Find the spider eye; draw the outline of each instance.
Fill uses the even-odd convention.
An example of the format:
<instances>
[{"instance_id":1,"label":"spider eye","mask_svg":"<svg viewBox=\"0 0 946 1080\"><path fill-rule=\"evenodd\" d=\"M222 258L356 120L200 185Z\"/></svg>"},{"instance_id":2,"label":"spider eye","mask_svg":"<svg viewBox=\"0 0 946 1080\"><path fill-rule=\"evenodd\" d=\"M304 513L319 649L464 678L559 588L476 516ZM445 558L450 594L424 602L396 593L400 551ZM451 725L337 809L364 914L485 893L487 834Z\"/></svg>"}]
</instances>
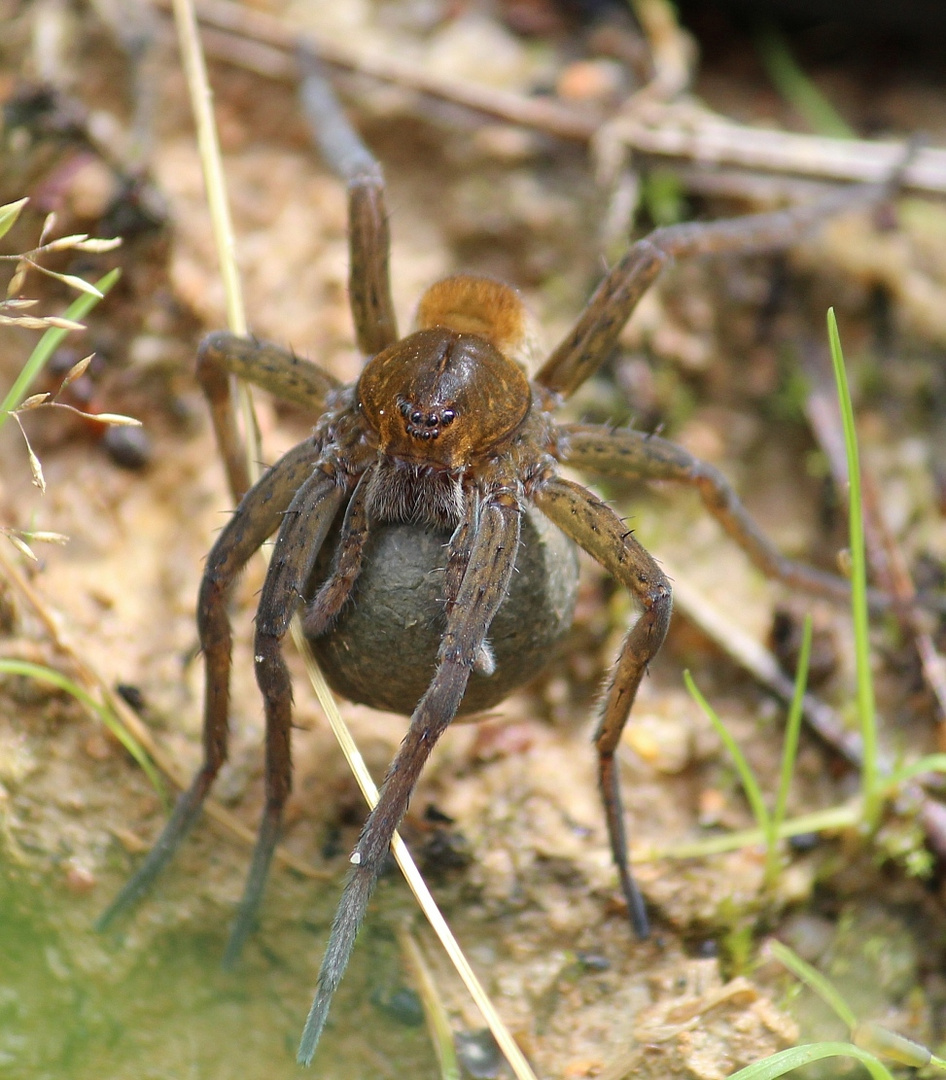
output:
<instances>
[{"instance_id":1,"label":"spider eye","mask_svg":"<svg viewBox=\"0 0 946 1080\"><path fill-rule=\"evenodd\" d=\"M406 431L411 438L426 442L430 442L438 439L442 431L453 423L457 416L457 410L453 408L433 409L429 411L417 407L417 403L402 399L398 401L398 409L404 418Z\"/></svg>"}]
</instances>

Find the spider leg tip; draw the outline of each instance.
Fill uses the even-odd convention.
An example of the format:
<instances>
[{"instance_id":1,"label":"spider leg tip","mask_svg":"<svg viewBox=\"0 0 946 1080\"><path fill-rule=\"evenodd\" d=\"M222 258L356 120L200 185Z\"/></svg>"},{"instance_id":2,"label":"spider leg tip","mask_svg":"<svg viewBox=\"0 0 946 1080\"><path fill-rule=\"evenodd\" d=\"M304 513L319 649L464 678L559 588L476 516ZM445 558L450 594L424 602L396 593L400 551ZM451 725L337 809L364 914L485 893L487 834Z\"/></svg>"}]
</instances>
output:
<instances>
[{"instance_id":1,"label":"spider leg tip","mask_svg":"<svg viewBox=\"0 0 946 1080\"><path fill-rule=\"evenodd\" d=\"M326 1023L331 995L325 996L321 992L317 992L304 1027L297 1054L297 1064L304 1066L310 1066L313 1059Z\"/></svg>"}]
</instances>

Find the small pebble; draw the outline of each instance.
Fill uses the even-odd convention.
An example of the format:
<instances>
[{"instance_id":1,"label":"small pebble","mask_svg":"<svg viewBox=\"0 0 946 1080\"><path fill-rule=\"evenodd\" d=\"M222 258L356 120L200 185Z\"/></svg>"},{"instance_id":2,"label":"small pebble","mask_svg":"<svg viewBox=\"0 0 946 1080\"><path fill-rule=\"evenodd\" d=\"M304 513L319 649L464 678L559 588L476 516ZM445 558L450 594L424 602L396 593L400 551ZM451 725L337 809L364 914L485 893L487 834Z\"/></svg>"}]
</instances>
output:
<instances>
[{"instance_id":1,"label":"small pebble","mask_svg":"<svg viewBox=\"0 0 946 1080\"><path fill-rule=\"evenodd\" d=\"M150 850L151 844L145 841L135 833L130 830L122 828L113 828L112 833L126 851L131 854L139 854L144 852Z\"/></svg>"},{"instance_id":2,"label":"small pebble","mask_svg":"<svg viewBox=\"0 0 946 1080\"><path fill-rule=\"evenodd\" d=\"M91 734L86 740L83 746L85 752L89 758L95 761L102 761L106 760L111 756L112 748L108 738L102 733L97 731Z\"/></svg>"},{"instance_id":3,"label":"small pebble","mask_svg":"<svg viewBox=\"0 0 946 1080\"><path fill-rule=\"evenodd\" d=\"M140 688L132 684L119 683L116 687L116 691L133 710L139 713L143 712L146 706L144 695Z\"/></svg>"},{"instance_id":4,"label":"small pebble","mask_svg":"<svg viewBox=\"0 0 946 1080\"><path fill-rule=\"evenodd\" d=\"M607 957L594 953L583 950L579 950L576 954L577 959L585 970L595 972L602 972L610 969L611 964Z\"/></svg>"},{"instance_id":5,"label":"small pebble","mask_svg":"<svg viewBox=\"0 0 946 1080\"><path fill-rule=\"evenodd\" d=\"M513 35L491 20L475 14L467 14L447 24L430 37L424 66L427 71L455 80L466 80L512 90L521 90L523 82L527 80L527 54L521 42Z\"/></svg>"},{"instance_id":6,"label":"small pebble","mask_svg":"<svg viewBox=\"0 0 946 1080\"><path fill-rule=\"evenodd\" d=\"M709 828L719 824L726 807L726 797L720 790L712 788L704 788L699 795L699 813L698 818L700 826L704 828Z\"/></svg>"},{"instance_id":7,"label":"small pebble","mask_svg":"<svg viewBox=\"0 0 946 1080\"><path fill-rule=\"evenodd\" d=\"M65 881L67 889L74 894L83 895L92 891L97 886L97 879L90 869L77 862L71 861L66 866L66 872Z\"/></svg>"},{"instance_id":8,"label":"small pebble","mask_svg":"<svg viewBox=\"0 0 946 1080\"><path fill-rule=\"evenodd\" d=\"M813 850L821 844L822 840L821 835L816 832L808 832L804 833L800 833L789 838L788 843L792 850L798 853L805 853Z\"/></svg>"},{"instance_id":9,"label":"small pebble","mask_svg":"<svg viewBox=\"0 0 946 1080\"><path fill-rule=\"evenodd\" d=\"M377 990L372 996L372 1002L377 1008L396 1021L406 1026L416 1027L421 1025L424 1021L423 1007L417 993L408 987L401 986L395 989L387 995Z\"/></svg>"},{"instance_id":10,"label":"small pebble","mask_svg":"<svg viewBox=\"0 0 946 1080\"><path fill-rule=\"evenodd\" d=\"M102 439L102 444L112 461L118 466L133 471L141 470L149 464L152 458L151 441L144 429L139 427L119 426L109 426Z\"/></svg>"},{"instance_id":11,"label":"small pebble","mask_svg":"<svg viewBox=\"0 0 946 1080\"><path fill-rule=\"evenodd\" d=\"M458 1059L466 1073L474 1080L492 1080L499 1075L503 1059L495 1040L487 1028L474 1032L461 1032L456 1035L455 1042Z\"/></svg>"},{"instance_id":12,"label":"small pebble","mask_svg":"<svg viewBox=\"0 0 946 1080\"><path fill-rule=\"evenodd\" d=\"M111 169L100 159L90 156L83 159L81 166L73 174L67 195L70 211L79 218L86 220L97 220L103 216L115 190L115 178Z\"/></svg>"}]
</instances>

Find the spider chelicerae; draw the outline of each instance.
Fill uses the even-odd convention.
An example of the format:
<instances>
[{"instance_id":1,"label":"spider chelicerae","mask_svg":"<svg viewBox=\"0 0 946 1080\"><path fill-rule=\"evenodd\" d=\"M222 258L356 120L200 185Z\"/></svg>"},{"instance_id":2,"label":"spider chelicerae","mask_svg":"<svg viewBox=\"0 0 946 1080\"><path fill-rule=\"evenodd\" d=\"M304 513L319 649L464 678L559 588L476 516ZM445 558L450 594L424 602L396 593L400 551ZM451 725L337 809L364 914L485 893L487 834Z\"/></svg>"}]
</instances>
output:
<instances>
[{"instance_id":1,"label":"spider chelicerae","mask_svg":"<svg viewBox=\"0 0 946 1080\"><path fill-rule=\"evenodd\" d=\"M255 923L291 783L292 687L281 647L296 611L311 642L331 646L348 609L363 608L375 624L376 594L360 588L370 575L385 582L385 546L392 536L436 583L419 620L429 631L426 664L402 683L393 678L401 659L383 634L363 677L351 676L329 658L329 674L349 697L410 714L409 726L351 856L351 870L338 908L299 1052L300 1062L310 1062L393 835L434 744L460 711L489 707L536 672L571 619L567 595L554 618L533 600L544 591L551 561L567 579L577 544L628 589L641 608L613 667L594 740L610 845L633 928L641 938L649 932L645 905L630 872L615 753L641 680L667 633L673 603L668 579L614 511L586 488L560 475L560 463L605 475L674 481L697 489L706 507L763 572L801 589L844 598L844 581L785 559L757 529L722 474L669 441L636 430L554 421L552 412L609 358L638 300L673 258L783 247L826 216L885 197L889 184L841 190L809 206L721 221L663 227L633 245L602 281L564 340L536 367L536 334L518 294L506 284L463 274L434 284L420 301L415 331L399 337L388 276L389 237L382 170L347 122L321 73L306 65L302 94L323 157L348 185L350 232L350 302L360 351L368 359L352 386L277 346L225 333L211 334L200 347L198 369L238 506L209 553L199 595L197 619L205 665L204 762L148 856L99 922L102 928L137 902L162 870L194 822L227 755L231 634L227 602L238 573L273 534L277 535L256 615L254 658L266 719L265 806L248 878L224 960L234 962ZM229 395L234 374L308 408L318 417L312 433L250 485ZM520 635L493 641L491 629L505 603ZM558 545L555 557L529 560L530 551L544 544ZM517 600L510 586L517 568L525 580ZM428 554L413 550L433 536ZM361 631L357 648L371 650ZM538 525L536 512L557 529Z\"/></svg>"}]
</instances>

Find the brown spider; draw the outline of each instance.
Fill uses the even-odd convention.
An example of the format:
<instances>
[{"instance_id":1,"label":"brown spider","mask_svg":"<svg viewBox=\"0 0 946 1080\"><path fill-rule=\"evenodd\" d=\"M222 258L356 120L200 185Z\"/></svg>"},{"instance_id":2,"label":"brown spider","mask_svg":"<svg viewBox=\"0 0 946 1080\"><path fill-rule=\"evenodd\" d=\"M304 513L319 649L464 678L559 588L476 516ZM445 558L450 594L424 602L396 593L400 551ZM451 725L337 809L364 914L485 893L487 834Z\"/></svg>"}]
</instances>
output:
<instances>
[{"instance_id":1,"label":"brown spider","mask_svg":"<svg viewBox=\"0 0 946 1080\"><path fill-rule=\"evenodd\" d=\"M671 614L671 588L663 572L611 508L586 489L558 474L561 461L604 474L676 481L695 487L708 509L762 571L799 588L840 597L848 595L843 581L783 559L752 522L722 475L669 441L631 430L553 421L551 412L608 359L636 303L664 266L677 256L755 250L790 243L804 226L890 193L884 184L839 192L814 206L711 223L663 227L635 244L603 280L574 326L529 381L524 368L535 348L530 321L516 292L492 280L462 275L434 284L420 302L417 329L400 339L389 289L387 217L381 168L348 124L321 75L307 71L302 94L324 158L348 184L350 229L350 301L360 350L368 359L358 382L344 386L320 368L272 345L217 332L203 342L197 363L239 506L211 549L200 589L197 619L205 659L204 762L152 850L100 921L102 928L136 903L162 870L195 820L227 754L231 639L227 600L239 571L273 533L277 537L257 610L254 656L266 717L265 808L248 878L224 960L233 963L254 924L291 785L291 685L281 646L297 608L309 639L331 641L335 624L356 588L372 542L398 526L409 526L408 544L432 532L439 598L423 616L436 630L421 692L372 687L370 677L348 694L411 714L409 727L355 847L299 1051L299 1061L310 1063L391 839L433 745L462 708L470 679L488 687L487 705L504 696L524 674L490 646L490 628L536 535L524 512L534 506L629 590L643 611L624 641L606 692L595 739L610 845L633 927L641 938L649 932L644 903L630 874L615 752L641 679L665 638ZM281 458L250 488L229 404L229 381L234 374L311 408L318 416L312 435ZM316 565L324 545L331 558Z\"/></svg>"}]
</instances>

